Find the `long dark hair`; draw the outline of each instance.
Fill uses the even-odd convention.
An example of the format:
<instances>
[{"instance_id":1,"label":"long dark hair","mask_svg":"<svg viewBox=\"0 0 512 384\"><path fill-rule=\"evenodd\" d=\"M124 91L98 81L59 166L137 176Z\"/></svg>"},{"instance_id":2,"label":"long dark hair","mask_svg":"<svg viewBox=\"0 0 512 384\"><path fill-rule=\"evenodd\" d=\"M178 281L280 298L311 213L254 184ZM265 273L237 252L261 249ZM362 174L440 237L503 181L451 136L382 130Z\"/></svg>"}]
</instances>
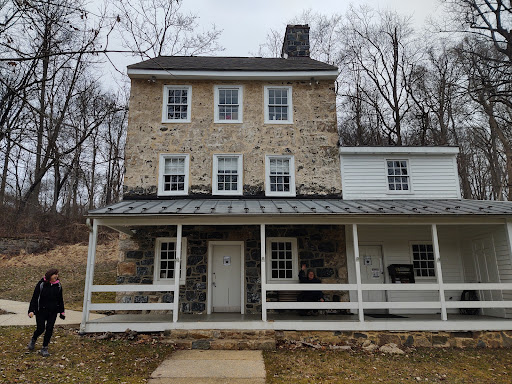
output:
<instances>
[{"instance_id":1,"label":"long dark hair","mask_svg":"<svg viewBox=\"0 0 512 384\"><path fill-rule=\"evenodd\" d=\"M51 276L59 273L58 269L52 268L45 273L45 281L49 283L51 279Z\"/></svg>"}]
</instances>

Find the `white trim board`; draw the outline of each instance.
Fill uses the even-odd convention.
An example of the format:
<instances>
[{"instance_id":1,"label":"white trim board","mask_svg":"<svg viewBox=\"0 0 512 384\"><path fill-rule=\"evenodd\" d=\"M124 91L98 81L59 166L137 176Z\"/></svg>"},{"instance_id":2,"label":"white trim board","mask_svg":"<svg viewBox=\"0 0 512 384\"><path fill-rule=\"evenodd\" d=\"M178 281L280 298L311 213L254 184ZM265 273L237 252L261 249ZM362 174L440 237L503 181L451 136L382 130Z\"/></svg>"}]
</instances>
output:
<instances>
[{"instance_id":1,"label":"white trim board","mask_svg":"<svg viewBox=\"0 0 512 384\"><path fill-rule=\"evenodd\" d=\"M303 80L310 81L312 77L316 80L335 80L338 75L338 70L299 71L205 71L183 70L161 70L139 69L127 69L128 78L135 79L201 79L224 80Z\"/></svg>"}]
</instances>

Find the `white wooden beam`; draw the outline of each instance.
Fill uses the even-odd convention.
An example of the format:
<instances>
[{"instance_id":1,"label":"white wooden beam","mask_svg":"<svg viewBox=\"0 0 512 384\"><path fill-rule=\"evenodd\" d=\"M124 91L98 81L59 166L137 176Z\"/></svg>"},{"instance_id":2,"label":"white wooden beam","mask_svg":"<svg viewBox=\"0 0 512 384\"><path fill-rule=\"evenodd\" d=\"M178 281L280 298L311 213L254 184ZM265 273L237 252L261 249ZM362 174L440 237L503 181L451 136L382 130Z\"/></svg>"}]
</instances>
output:
<instances>
[{"instance_id":1,"label":"white wooden beam","mask_svg":"<svg viewBox=\"0 0 512 384\"><path fill-rule=\"evenodd\" d=\"M92 294L91 286L93 285L95 260L98 229L98 224L96 220L95 220L89 233L88 257L87 259L86 274L84 292L83 310L82 317L82 322L80 327L81 331L84 331L89 318L90 309ZM90 225L90 221L88 224Z\"/></svg>"},{"instance_id":2,"label":"white wooden beam","mask_svg":"<svg viewBox=\"0 0 512 384\"><path fill-rule=\"evenodd\" d=\"M181 265L182 251L182 224L177 224L177 235L176 256L175 263L174 280L175 278L173 301L173 321L175 324L178 320L179 306L180 282Z\"/></svg>"},{"instance_id":3,"label":"white wooden beam","mask_svg":"<svg viewBox=\"0 0 512 384\"><path fill-rule=\"evenodd\" d=\"M439 295L441 306L441 319L446 322L447 319L446 303L445 296L445 292L443 284L443 280L441 262L439 247L438 235L437 230L437 225L433 223L431 227L432 237L432 241L434 253L436 272L437 278L437 282L439 285Z\"/></svg>"},{"instance_id":4,"label":"white wooden beam","mask_svg":"<svg viewBox=\"0 0 512 384\"><path fill-rule=\"evenodd\" d=\"M511 262L512 264L512 219L505 221L505 228L507 236L508 241L509 259Z\"/></svg>"},{"instance_id":5,"label":"white wooden beam","mask_svg":"<svg viewBox=\"0 0 512 384\"><path fill-rule=\"evenodd\" d=\"M358 313L360 322L364 322L363 298L362 291L362 284L360 264L359 250L358 237L358 229L357 224L352 224L353 239L353 243L355 263L356 280L357 290Z\"/></svg>"},{"instance_id":6,"label":"white wooden beam","mask_svg":"<svg viewBox=\"0 0 512 384\"><path fill-rule=\"evenodd\" d=\"M261 224L260 227L261 258L261 299L262 321L267 322L267 297L266 276L266 264L265 260L266 256L266 229L265 224Z\"/></svg>"},{"instance_id":7,"label":"white wooden beam","mask_svg":"<svg viewBox=\"0 0 512 384\"><path fill-rule=\"evenodd\" d=\"M122 285L94 285L90 288L92 292L174 292L175 286L167 284L163 285L143 284L124 284Z\"/></svg>"}]
</instances>

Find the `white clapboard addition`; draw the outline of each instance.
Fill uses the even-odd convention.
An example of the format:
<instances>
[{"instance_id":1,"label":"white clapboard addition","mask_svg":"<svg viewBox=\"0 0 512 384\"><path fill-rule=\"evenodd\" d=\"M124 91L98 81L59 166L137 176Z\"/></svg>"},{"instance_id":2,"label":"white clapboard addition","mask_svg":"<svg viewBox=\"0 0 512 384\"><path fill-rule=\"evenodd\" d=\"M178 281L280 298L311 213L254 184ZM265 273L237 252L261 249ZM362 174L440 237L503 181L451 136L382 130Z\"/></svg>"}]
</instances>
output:
<instances>
[{"instance_id":1,"label":"white clapboard addition","mask_svg":"<svg viewBox=\"0 0 512 384\"><path fill-rule=\"evenodd\" d=\"M363 199L377 200L382 199L390 200L399 199L461 199L456 158L459 148L449 147L341 147L340 152L343 198L346 200ZM389 190L387 161L405 161L407 168L404 175L408 177L408 190Z\"/></svg>"}]
</instances>

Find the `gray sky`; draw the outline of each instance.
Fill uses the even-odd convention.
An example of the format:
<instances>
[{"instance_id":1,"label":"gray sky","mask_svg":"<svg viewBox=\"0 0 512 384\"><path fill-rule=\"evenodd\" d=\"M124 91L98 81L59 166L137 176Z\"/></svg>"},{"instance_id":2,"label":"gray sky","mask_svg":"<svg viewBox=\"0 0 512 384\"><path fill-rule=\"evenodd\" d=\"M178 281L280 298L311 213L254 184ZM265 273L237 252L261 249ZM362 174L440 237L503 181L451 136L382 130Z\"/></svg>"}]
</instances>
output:
<instances>
[{"instance_id":1,"label":"gray sky","mask_svg":"<svg viewBox=\"0 0 512 384\"><path fill-rule=\"evenodd\" d=\"M373 8L397 10L402 14L412 16L415 25L421 26L428 15L434 14L439 7L438 0L301 0L260 0L256 1L238 0L185 0L181 9L199 14L201 27L205 28L214 24L223 32L219 43L226 48L222 56L247 56L258 51L259 45L264 42L266 34L271 28L284 31L287 21L301 14L303 10L309 9L326 14L338 13L344 14L350 5L367 4Z\"/></svg>"},{"instance_id":2,"label":"gray sky","mask_svg":"<svg viewBox=\"0 0 512 384\"><path fill-rule=\"evenodd\" d=\"M199 29L204 30L210 28L212 24L223 31L218 43L226 49L218 55L227 56L250 56L257 54L260 44L264 43L268 32L272 29L284 31L286 23L307 9L327 15L335 13L344 14L351 4L355 6L365 4L379 10L395 10L405 16L411 16L416 27L421 28L427 17L439 12L439 0L256 0L182 0L182 12L190 12L199 16ZM111 58L119 71L126 73L126 66L140 61L140 57L135 57L119 55L111 55ZM106 83L125 81L118 72L106 70L103 78ZM99 4L102 0L93 0L93 4Z\"/></svg>"}]
</instances>

